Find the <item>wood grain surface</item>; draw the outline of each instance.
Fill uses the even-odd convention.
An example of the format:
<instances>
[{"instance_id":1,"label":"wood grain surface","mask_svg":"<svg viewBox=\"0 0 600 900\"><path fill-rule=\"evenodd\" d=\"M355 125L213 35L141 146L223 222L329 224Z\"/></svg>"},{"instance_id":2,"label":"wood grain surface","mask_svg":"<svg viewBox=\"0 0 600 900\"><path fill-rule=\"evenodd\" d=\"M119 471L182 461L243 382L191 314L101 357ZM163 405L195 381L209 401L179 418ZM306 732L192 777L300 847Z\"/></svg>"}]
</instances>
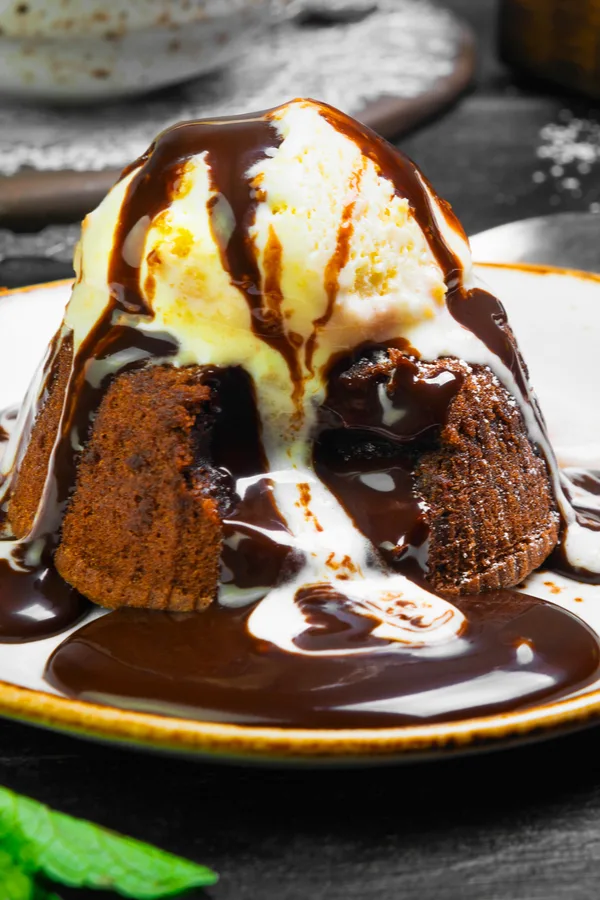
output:
<instances>
[{"instance_id":1,"label":"wood grain surface","mask_svg":"<svg viewBox=\"0 0 600 900\"><path fill-rule=\"evenodd\" d=\"M515 750L452 761L360 771L269 771L211 766L98 746L0 721L0 782L76 815L85 816L214 866L222 875L221 883L209 893L213 900L497 900L596 900L600 894L600 728ZM494 57L495 0L446 0L446 4L470 22L480 42L478 88L447 114L402 140L402 147L420 163L441 194L449 198L470 233L514 219L568 209L587 210L600 191L597 177L583 178L580 197L560 192L550 180L538 184L532 177L541 165L535 153L541 127L555 118L564 106L588 116L598 115L578 101L513 82Z\"/></svg>"},{"instance_id":2,"label":"wood grain surface","mask_svg":"<svg viewBox=\"0 0 600 900\"><path fill-rule=\"evenodd\" d=\"M156 757L80 743L58 735L38 733L25 726L1 725L0 782L77 815L83 815L209 864L221 873L221 883L209 893L216 900L463 900L597 900L600 877L600 729L530 747L434 764L361 770L275 771L222 767Z\"/></svg>"}]
</instances>

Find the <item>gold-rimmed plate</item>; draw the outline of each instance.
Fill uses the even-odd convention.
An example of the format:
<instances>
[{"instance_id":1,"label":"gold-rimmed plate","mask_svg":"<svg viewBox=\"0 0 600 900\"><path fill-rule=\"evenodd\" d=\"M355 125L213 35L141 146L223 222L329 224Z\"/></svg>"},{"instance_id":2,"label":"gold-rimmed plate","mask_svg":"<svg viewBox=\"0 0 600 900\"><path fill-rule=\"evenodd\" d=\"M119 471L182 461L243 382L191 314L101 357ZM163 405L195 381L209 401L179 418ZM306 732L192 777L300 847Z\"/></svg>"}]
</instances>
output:
<instances>
[{"instance_id":1,"label":"gold-rimmed plate","mask_svg":"<svg viewBox=\"0 0 600 900\"><path fill-rule=\"evenodd\" d=\"M136 747L206 757L274 763L293 762L341 764L398 761L479 750L548 737L584 726L600 718L600 680L568 698L501 715L458 720L446 723L394 728L330 730L301 730L229 725L143 713L68 699L57 695L43 680L44 665L53 649L64 639L64 635L29 644L0 645L0 715L90 738L129 744ZM600 417L597 401L596 349L600 332L600 277L570 270L525 266L478 266L478 274L504 302L526 358L561 464L600 468ZM0 410L20 400L45 345L59 322L70 290L69 281L9 292L0 296ZM537 572L527 580L526 592L557 604L580 617L600 636L600 586L585 585L547 572Z\"/></svg>"}]
</instances>

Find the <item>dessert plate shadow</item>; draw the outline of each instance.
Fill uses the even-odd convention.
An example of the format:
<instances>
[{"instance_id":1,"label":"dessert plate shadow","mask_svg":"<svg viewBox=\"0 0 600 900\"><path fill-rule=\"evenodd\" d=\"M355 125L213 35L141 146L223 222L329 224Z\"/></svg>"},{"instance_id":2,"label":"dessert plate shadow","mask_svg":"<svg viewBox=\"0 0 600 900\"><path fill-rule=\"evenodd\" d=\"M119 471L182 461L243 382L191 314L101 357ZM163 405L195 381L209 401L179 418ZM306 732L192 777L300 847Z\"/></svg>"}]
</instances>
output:
<instances>
[{"instance_id":1,"label":"dessert plate shadow","mask_svg":"<svg viewBox=\"0 0 600 900\"><path fill-rule=\"evenodd\" d=\"M273 764L371 765L481 751L554 736L600 721L600 680L569 697L504 714L411 727L333 730L308 730L239 726L157 715L72 700L57 695L43 680L44 667L50 654L66 634L29 644L0 644L0 715L87 738L203 758ZM477 266L478 276L502 299L528 364L560 463L600 469L600 414L597 408L596 349L600 335L600 277L572 270L536 266L487 264ZM70 291L70 282L64 281L0 294L0 411L21 400L37 362L60 319ZM547 571L537 571L522 586L527 593L559 605L584 620L600 638L600 587L576 582ZM572 360L570 365L557 365L557 359Z\"/></svg>"}]
</instances>

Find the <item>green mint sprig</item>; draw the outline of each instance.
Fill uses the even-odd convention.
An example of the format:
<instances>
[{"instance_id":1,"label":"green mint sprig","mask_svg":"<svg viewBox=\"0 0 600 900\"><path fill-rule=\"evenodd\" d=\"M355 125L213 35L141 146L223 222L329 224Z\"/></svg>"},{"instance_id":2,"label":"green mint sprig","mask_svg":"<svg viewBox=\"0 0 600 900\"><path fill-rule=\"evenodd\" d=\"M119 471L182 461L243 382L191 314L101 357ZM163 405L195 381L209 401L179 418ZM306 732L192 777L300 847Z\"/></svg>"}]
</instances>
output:
<instances>
[{"instance_id":1,"label":"green mint sprig","mask_svg":"<svg viewBox=\"0 0 600 900\"><path fill-rule=\"evenodd\" d=\"M0 849L0 900L61 900L58 896L37 884L32 876L23 872L8 854Z\"/></svg>"},{"instance_id":2,"label":"green mint sprig","mask_svg":"<svg viewBox=\"0 0 600 900\"><path fill-rule=\"evenodd\" d=\"M32 878L23 872L15 863L9 854L0 849L0 900L35 900L36 895L35 888Z\"/></svg>"},{"instance_id":3,"label":"green mint sprig","mask_svg":"<svg viewBox=\"0 0 600 900\"><path fill-rule=\"evenodd\" d=\"M209 869L130 838L125 837L88 822L56 812L37 802L0 787L0 900L53 900L53 895L42 893L35 883L35 876L42 875L50 880L69 887L107 889L136 900L153 900L174 895L192 888L212 886L217 880L217 875Z\"/></svg>"}]
</instances>

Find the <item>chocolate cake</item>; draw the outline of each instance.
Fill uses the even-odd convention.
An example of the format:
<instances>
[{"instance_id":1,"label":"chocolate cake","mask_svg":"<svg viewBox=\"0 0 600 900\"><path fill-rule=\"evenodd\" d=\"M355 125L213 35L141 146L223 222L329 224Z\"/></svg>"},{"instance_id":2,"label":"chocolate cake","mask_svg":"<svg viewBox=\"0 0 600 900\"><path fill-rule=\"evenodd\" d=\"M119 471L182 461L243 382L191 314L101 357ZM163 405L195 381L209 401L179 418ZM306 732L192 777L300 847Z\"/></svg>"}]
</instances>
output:
<instances>
[{"instance_id":1,"label":"chocolate cake","mask_svg":"<svg viewBox=\"0 0 600 900\"><path fill-rule=\"evenodd\" d=\"M506 390L486 368L448 359L429 363L404 358L393 349L374 360L366 358L331 376L325 419L339 415L341 427L322 427L315 443L317 470L364 532L372 539L373 520L383 519L377 528L378 545L395 540L401 510L387 523L381 494L371 492L366 510L364 493L359 497L342 488L343 470L378 471L400 461L412 474L415 502L424 504L423 520L429 532L426 580L436 591L451 595L514 586L543 562L558 541L559 521L545 461L533 450L521 414ZM180 369L167 365L146 367L117 377L106 392L78 465L74 490L65 513L54 563L64 579L96 603L108 607L129 606L177 610L201 609L217 596L223 535L218 494L227 494L210 459L210 433L219 396L203 383L203 369L193 366ZM413 365L419 378L431 382L446 372L456 392L449 403L445 423L427 422L417 439L405 440L363 410L377 410L376 386L393 383L399 365ZM56 373L37 419L8 511L8 521L17 537L25 537L40 499L49 450L54 441L71 349L67 342L59 354ZM402 570L402 552L382 551L390 564ZM395 400L406 401L396 388Z\"/></svg>"},{"instance_id":2,"label":"chocolate cake","mask_svg":"<svg viewBox=\"0 0 600 900\"><path fill-rule=\"evenodd\" d=\"M330 382L324 417L330 424L344 424L343 431L324 431L317 445L317 471L330 485L365 532L374 525L383 497L359 495L347 475L345 491L339 474L357 469L363 472L400 462L411 475L413 492L429 534L425 579L436 590L447 595L466 594L515 586L546 559L558 541L559 521L546 463L529 440L522 415L514 400L487 368L449 359L426 362L409 358L392 349L337 371ZM406 416L386 427L378 411L377 386L385 383L389 402L403 407L414 383L422 385L413 408L418 418L407 426ZM395 523L381 511L378 546L393 538ZM402 565L402 551L397 547L383 552L389 563ZM337 468L337 491L326 469L329 456L329 469ZM446 396L436 397L430 386L437 383ZM336 454L338 466L330 460Z\"/></svg>"}]
</instances>

